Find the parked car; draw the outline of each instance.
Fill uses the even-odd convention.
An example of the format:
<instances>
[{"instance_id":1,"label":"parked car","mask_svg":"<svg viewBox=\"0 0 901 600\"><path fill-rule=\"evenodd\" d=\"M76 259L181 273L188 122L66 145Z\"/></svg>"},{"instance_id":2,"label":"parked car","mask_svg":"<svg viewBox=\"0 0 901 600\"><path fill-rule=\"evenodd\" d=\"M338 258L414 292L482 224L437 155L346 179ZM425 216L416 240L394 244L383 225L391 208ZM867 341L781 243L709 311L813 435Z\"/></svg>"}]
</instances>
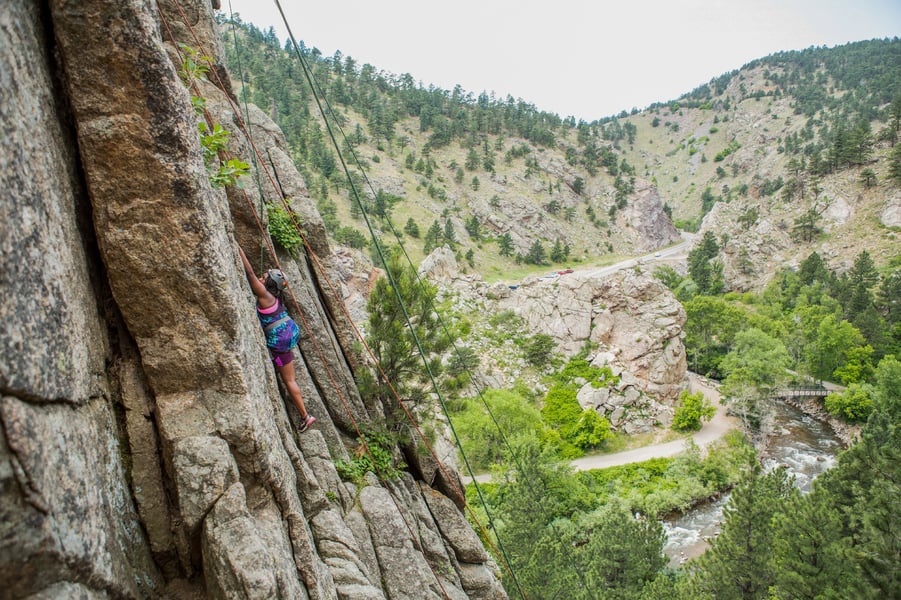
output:
<instances>
[{"instance_id":1,"label":"parked car","mask_svg":"<svg viewBox=\"0 0 901 600\"><path fill-rule=\"evenodd\" d=\"M573 269L569 268L566 269L558 271L557 272L558 275L562 275L569 274L574 272Z\"/></svg>"}]
</instances>

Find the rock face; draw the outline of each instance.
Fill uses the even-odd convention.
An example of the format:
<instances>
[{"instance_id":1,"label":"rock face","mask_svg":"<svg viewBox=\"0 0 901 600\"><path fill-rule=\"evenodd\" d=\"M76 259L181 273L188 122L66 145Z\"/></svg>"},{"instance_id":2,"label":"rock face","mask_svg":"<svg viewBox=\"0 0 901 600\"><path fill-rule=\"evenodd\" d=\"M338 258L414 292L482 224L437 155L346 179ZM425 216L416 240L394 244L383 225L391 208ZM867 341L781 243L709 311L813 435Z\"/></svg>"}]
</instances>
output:
<instances>
[{"instance_id":1,"label":"rock face","mask_svg":"<svg viewBox=\"0 0 901 600\"><path fill-rule=\"evenodd\" d=\"M211 5L208 1L52 0L48 3L9 0L0 13L0 181L9 194L0 207L0 279L3 285L0 359L0 586L9 597L150 598L154 597L275 598L506 598L495 567L452 501L412 476L384 483L372 476L359 486L340 481L333 461L349 458L344 443L383 417L378 408L366 406L353 382L353 329L342 304L362 286L348 280L347 257L333 254L303 180L291 164L280 132L257 108L238 118L226 93L205 81L189 92L178 78L179 41L219 57ZM295 434L296 410L282 401L235 248L235 239L249 252L273 243L257 226L258 190L211 189L201 151L190 94L205 96L212 119L233 132L229 152L249 160L252 151L277 179L304 223L309 252L300 259L267 253L262 267L280 266L288 275L294 299L288 304L304 331L295 359L298 382L317 425L302 436ZM256 151L242 133L245 118L253 127ZM217 62L212 69L229 91L228 72Z\"/></svg>"},{"instance_id":2,"label":"rock face","mask_svg":"<svg viewBox=\"0 0 901 600\"><path fill-rule=\"evenodd\" d=\"M629 432L649 429L656 423L668 423L671 418L671 407L686 384L686 358L681 336L686 317L684 309L667 288L655 280L631 270L620 270L606 277L584 270L550 280L527 281L516 289L501 291L497 300L499 309L510 309L524 319L530 331L550 335L566 355L576 355L587 341L595 343L598 349L592 356L592 364L599 366L607 365L620 380L615 389L594 389L589 385L579 393L579 401L586 407L591 406L609 418L615 427L622 425Z\"/></svg>"},{"instance_id":3,"label":"rock face","mask_svg":"<svg viewBox=\"0 0 901 600\"><path fill-rule=\"evenodd\" d=\"M668 424L672 417L672 407L682 390L687 388L687 362L682 338L686 315L682 306L667 288L654 279L634 270L586 269L556 277L528 278L515 287L500 283L489 286L477 276L461 274L452 252L445 247L433 251L420 265L420 273L452 296L463 306L475 307L487 315L508 311L522 318L530 334L547 334L556 341L558 350L569 357L579 354L587 342L597 347L590 358L594 366L608 366L619 381L614 387L597 389L588 384L580 391L578 398L584 408L591 407L610 419L612 426L630 433L649 430L657 424ZM482 384L491 387L501 387L510 383L480 372Z\"/></svg>"},{"instance_id":4,"label":"rock face","mask_svg":"<svg viewBox=\"0 0 901 600\"><path fill-rule=\"evenodd\" d=\"M901 196L897 196L888 200L880 215L880 221L884 226L889 227L901 228Z\"/></svg>"},{"instance_id":5,"label":"rock face","mask_svg":"<svg viewBox=\"0 0 901 600\"><path fill-rule=\"evenodd\" d=\"M678 232L664 209L657 188L642 180L636 182L635 193L634 197L623 212L625 225L636 233L634 245L636 254L646 252L674 243L680 239Z\"/></svg>"}]
</instances>

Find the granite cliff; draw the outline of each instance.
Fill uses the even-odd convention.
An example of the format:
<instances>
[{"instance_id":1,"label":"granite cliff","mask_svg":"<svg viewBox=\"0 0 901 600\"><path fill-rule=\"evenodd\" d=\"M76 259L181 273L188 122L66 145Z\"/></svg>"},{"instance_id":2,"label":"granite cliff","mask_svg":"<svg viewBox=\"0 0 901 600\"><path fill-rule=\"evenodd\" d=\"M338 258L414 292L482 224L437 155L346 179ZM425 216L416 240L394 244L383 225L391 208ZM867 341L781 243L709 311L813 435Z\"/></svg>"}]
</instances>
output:
<instances>
[{"instance_id":1,"label":"granite cliff","mask_svg":"<svg viewBox=\"0 0 901 600\"><path fill-rule=\"evenodd\" d=\"M5 596L25 598L506 598L496 567L465 519L454 465L420 464L394 479L342 482L334 462L348 459L358 429L383 419L382 407L364 404L353 381L352 328L341 301L355 302L346 259L333 251L276 126L254 106L241 118L233 109L228 74L222 64L209 0L9 1L0 10L0 124L3 130L0 175L7 200L0 205L3 292L0 344L0 586ZM236 241L249 249L261 245L256 211L261 193L273 200L278 187L302 216L309 246L295 258L283 253L276 258L292 284L304 334L295 356L300 387L319 423L303 436L295 434L296 412L282 401L236 252ZM253 131L258 156L279 184L224 189L210 187L190 95L180 79L178 42L201 48L215 60L209 79L199 90L214 121L233 132L228 151L250 161L253 152L243 130Z\"/></svg>"}]
</instances>

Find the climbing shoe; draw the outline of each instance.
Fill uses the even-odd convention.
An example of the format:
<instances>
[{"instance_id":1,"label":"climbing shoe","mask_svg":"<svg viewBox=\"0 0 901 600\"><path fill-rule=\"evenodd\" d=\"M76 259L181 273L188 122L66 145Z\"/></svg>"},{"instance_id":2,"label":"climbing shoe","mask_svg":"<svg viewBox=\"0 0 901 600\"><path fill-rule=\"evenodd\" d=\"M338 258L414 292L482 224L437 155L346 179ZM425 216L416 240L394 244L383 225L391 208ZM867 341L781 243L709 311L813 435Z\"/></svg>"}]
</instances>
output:
<instances>
[{"instance_id":1,"label":"climbing shoe","mask_svg":"<svg viewBox=\"0 0 901 600\"><path fill-rule=\"evenodd\" d=\"M307 415L303 422L299 428L299 432L302 433L306 431L312 424L316 422L316 418L311 415L307 414Z\"/></svg>"}]
</instances>

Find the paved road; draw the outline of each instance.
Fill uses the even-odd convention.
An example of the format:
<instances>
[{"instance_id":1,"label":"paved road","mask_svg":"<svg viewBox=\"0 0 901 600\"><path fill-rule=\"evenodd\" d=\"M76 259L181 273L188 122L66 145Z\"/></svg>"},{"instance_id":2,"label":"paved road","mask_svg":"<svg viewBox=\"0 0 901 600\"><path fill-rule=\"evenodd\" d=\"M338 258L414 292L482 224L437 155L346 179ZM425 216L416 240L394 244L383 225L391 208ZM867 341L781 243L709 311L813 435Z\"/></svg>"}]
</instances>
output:
<instances>
[{"instance_id":1,"label":"paved road","mask_svg":"<svg viewBox=\"0 0 901 600\"><path fill-rule=\"evenodd\" d=\"M664 249L648 254L627 259L605 267L599 267L579 268L574 271L577 275L584 278L598 278L608 276L620 270L633 267L640 264L679 262L683 261L687 258L688 250L696 234L685 232L680 232L682 242ZM556 272L552 272L548 275L538 277L539 282L547 282L556 280L559 276ZM512 285L516 287L516 282Z\"/></svg>"},{"instance_id":2,"label":"paved road","mask_svg":"<svg viewBox=\"0 0 901 600\"><path fill-rule=\"evenodd\" d=\"M653 458L666 458L674 456L685 450L685 439L670 442L655 444L631 450L610 454L587 456L575 460L571 463L577 471L605 468L649 460ZM695 443L702 448L721 438L726 432L738 426L738 420L726 415L726 407L719 403L720 396L717 388L707 383L695 374L689 373L692 392L700 391L718 408L715 416L708 422L703 424L702 429L691 436ZM490 473L476 476L478 483L485 483L491 480ZM471 480L464 476L464 482L468 484Z\"/></svg>"},{"instance_id":3,"label":"paved road","mask_svg":"<svg viewBox=\"0 0 901 600\"><path fill-rule=\"evenodd\" d=\"M591 276L600 277L609 275L623 269L633 267L639 264L646 264L652 262L686 258L688 250L695 236L687 232L681 232L681 236L683 241L677 244L653 253L628 259L607 267L591 270L579 270Z\"/></svg>"}]
</instances>

